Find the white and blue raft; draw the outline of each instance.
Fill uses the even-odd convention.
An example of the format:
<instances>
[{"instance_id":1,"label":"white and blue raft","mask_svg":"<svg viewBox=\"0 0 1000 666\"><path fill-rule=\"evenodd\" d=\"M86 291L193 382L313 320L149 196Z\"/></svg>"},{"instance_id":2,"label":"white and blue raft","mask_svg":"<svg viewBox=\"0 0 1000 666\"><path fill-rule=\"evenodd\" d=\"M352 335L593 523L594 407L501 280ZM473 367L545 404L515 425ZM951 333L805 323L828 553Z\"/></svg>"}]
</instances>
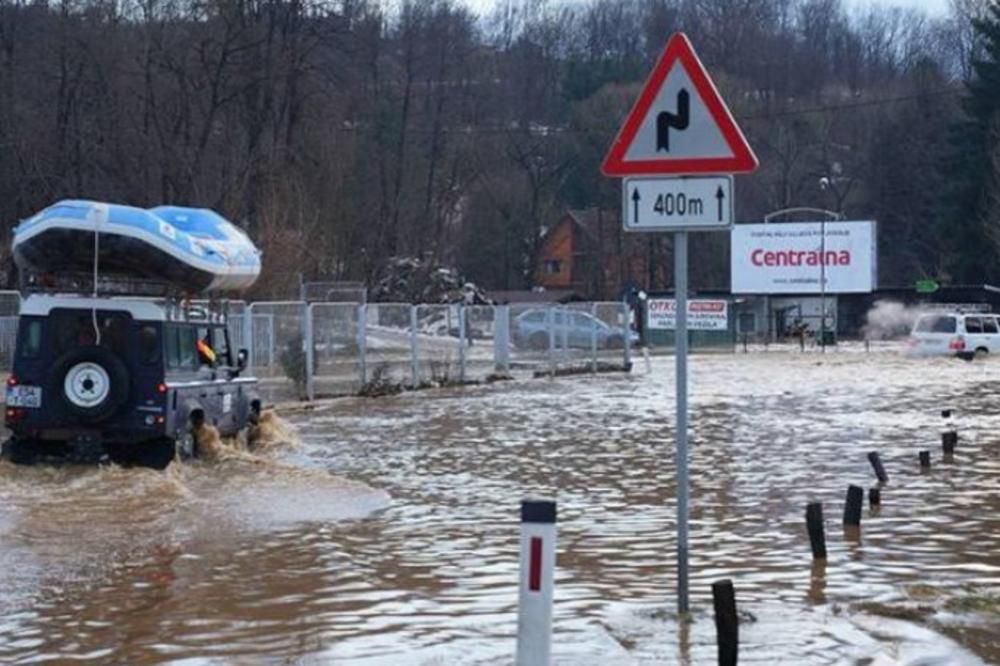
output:
<instances>
[{"instance_id":1,"label":"white and blue raft","mask_svg":"<svg viewBox=\"0 0 1000 666\"><path fill-rule=\"evenodd\" d=\"M123 205L80 200L65 200L52 205L21 223L14 229L12 250L17 267L39 274L89 273L99 267L101 275L121 275L158 282L168 282L188 293L231 292L244 290L253 285L261 271L260 252L244 232L235 225L211 210L168 206L145 209Z\"/></svg>"}]
</instances>

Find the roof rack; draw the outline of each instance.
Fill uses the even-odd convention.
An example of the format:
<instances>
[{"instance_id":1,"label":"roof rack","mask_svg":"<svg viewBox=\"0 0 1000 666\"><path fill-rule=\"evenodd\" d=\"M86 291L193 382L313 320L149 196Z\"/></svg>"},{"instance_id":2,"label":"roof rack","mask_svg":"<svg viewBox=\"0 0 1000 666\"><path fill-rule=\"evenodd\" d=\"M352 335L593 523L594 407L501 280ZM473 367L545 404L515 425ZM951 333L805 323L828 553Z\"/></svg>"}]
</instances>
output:
<instances>
[{"instance_id":1,"label":"roof rack","mask_svg":"<svg viewBox=\"0 0 1000 666\"><path fill-rule=\"evenodd\" d=\"M20 286L22 294L37 293L77 293L83 295L115 296L158 297L182 296L172 284L162 281L136 278L129 276L101 274L97 279L96 288L93 274L67 272L56 274L51 273L41 274L26 271L22 271L20 277Z\"/></svg>"},{"instance_id":2,"label":"roof rack","mask_svg":"<svg viewBox=\"0 0 1000 666\"><path fill-rule=\"evenodd\" d=\"M922 303L918 306L918 310L930 312L967 313L987 313L992 312L992 306L987 303Z\"/></svg>"},{"instance_id":3,"label":"roof rack","mask_svg":"<svg viewBox=\"0 0 1000 666\"><path fill-rule=\"evenodd\" d=\"M140 299L156 299L163 307L168 321L225 324L229 313L229 299L213 295L194 298L180 290L173 283L118 275L100 275L97 281L96 297L119 300ZM93 275L84 273L40 274L21 272L21 296L38 294L55 295L73 295L83 297L95 297Z\"/></svg>"}]
</instances>

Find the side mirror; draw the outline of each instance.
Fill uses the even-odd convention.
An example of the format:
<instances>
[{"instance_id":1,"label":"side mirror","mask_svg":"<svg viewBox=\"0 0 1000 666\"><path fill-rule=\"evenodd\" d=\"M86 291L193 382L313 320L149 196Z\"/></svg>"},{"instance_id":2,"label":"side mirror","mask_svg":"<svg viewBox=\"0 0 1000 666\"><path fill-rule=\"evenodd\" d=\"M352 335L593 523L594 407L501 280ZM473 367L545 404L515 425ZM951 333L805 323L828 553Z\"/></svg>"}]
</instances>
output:
<instances>
[{"instance_id":1,"label":"side mirror","mask_svg":"<svg viewBox=\"0 0 1000 666\"><path fill-rule=\"evenodd\" d=\"M241 371L245 370L248 365L249 353L247 349L243 348L238 351L237 356L237 369Z\"/></svg>"}]
</instances>

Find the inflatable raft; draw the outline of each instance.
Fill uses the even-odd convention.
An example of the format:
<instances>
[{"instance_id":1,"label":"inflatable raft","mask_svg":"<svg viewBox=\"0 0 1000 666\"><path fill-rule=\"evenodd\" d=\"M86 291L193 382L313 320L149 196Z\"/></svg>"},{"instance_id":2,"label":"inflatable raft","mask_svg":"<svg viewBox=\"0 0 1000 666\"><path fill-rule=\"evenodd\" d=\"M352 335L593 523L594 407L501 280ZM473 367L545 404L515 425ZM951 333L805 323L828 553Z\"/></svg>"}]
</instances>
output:
<instances>
[{"instance_id":1,"label":"inflatable raft","mask_svg":"<svg viewBox=\"0 0 1000 666\"><path fill-rule=\"evenodd\" d=\"M129 206L88 201L69 200L56 203L18 225L14 230L12 251L19 268L42 274L92 273L96 248L97 268L101 276L116 275L170 283L189 293L242 290L252 286L261 271L260 252L240 229L211 210L164 206L148 210Z\"/></svg>"}]
</instances>

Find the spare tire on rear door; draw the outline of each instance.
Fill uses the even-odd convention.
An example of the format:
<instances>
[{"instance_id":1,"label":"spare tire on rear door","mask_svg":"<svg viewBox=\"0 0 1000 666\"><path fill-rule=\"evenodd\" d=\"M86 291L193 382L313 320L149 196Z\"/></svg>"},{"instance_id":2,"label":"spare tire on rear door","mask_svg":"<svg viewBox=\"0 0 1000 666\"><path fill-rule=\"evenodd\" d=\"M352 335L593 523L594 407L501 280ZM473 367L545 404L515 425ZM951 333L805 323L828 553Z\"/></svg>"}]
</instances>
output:
<instances>
[{"instance_id":1,"label":"spare tire on rear door","mask_svg":"<svg viewBox=\"0 0 1000 666\"><path fill-rule=\"evenodd\" d=\"M95 423L111 417L128 399L130 387L128 371L123 361L111 351L102 347L91 346L71 350L58 359L53 365L50 394L61 400L69 412L90 423Z\"/></svg>"}]
</instances>

